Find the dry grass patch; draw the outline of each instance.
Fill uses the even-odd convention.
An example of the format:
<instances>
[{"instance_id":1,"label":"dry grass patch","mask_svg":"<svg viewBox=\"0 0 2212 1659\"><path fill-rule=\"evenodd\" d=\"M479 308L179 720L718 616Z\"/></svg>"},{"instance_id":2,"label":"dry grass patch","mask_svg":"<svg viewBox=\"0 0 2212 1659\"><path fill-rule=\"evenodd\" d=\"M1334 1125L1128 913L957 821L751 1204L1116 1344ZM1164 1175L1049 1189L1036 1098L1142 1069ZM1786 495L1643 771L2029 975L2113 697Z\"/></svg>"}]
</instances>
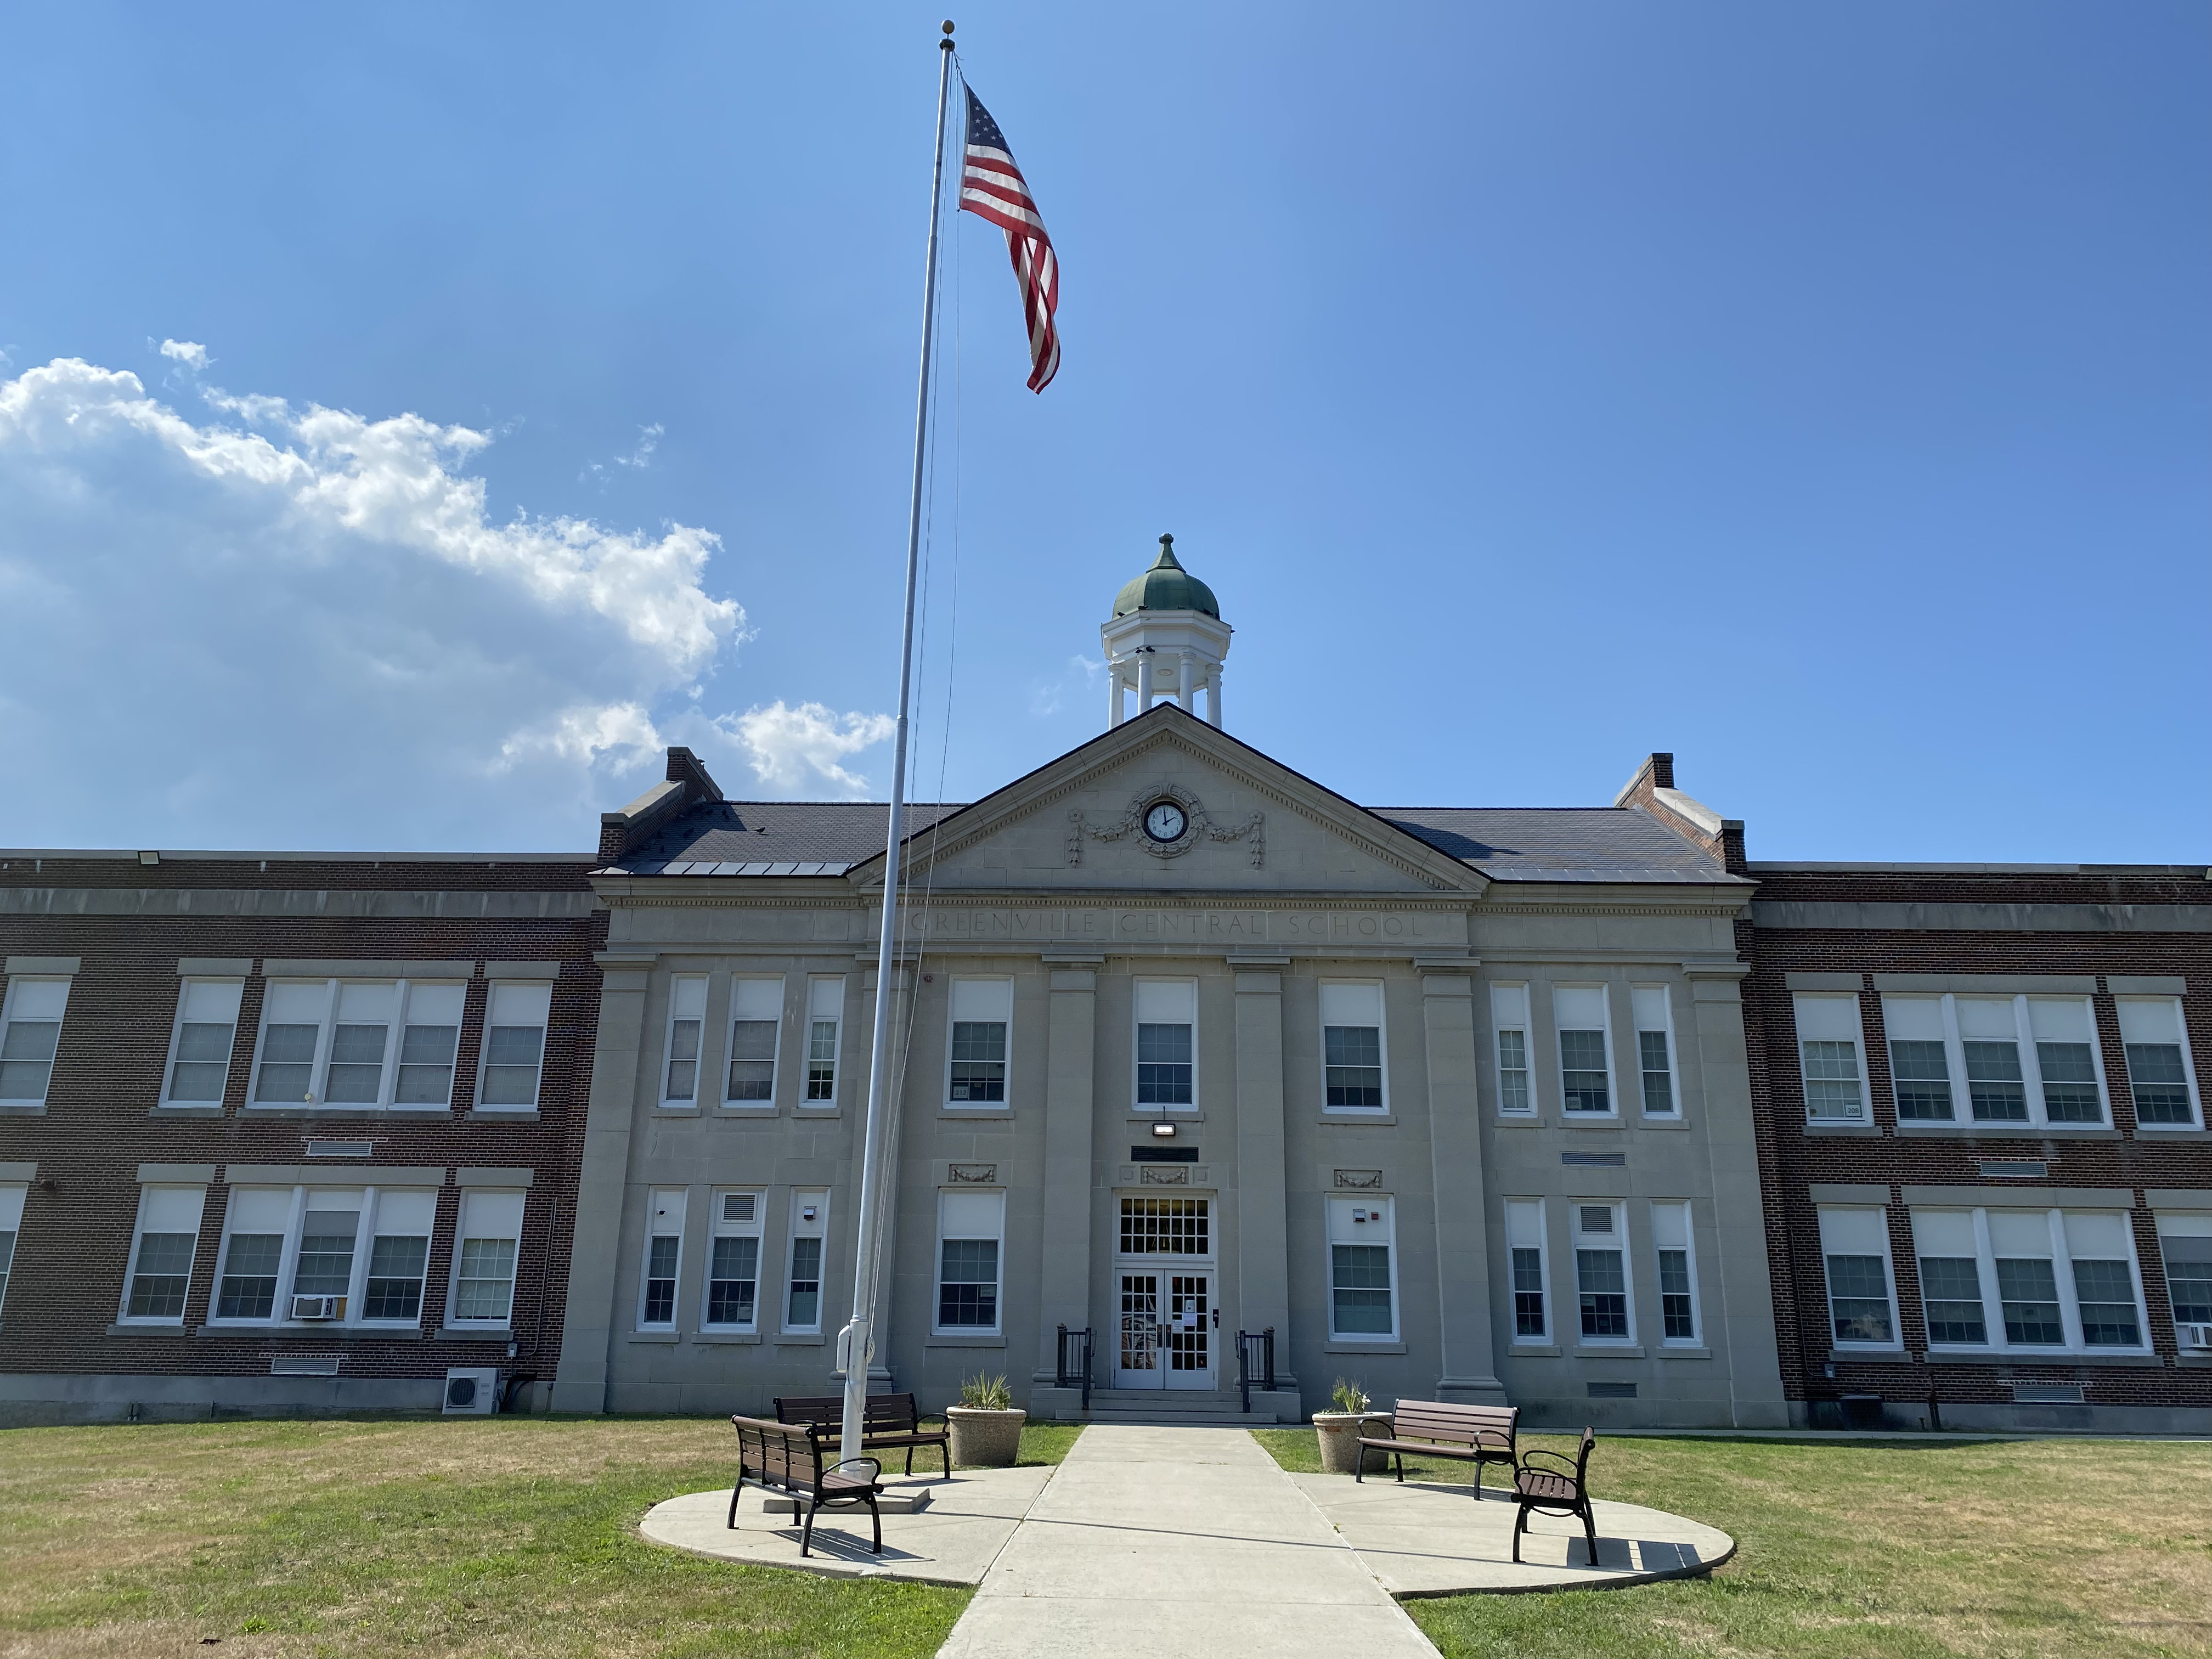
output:
<instances>
[{"instance_id":1,"label":"dry grass patch","mask_svg":"<svg viewBox=\"0 0 2212 1659\"><path fill-rule=\"evenodd\" d=\"M2212 1659L2212 1443L2048 1441L1964 1443L1723 1441L1603 1437L1591 1467L1596 1494L1689 1515L1735 1535L1741 1552L1712 1577L1620 1590L1525 1597L1462 1597L1408 1605L1445 1656L1781 1655L1837 1659ZM1258 1431L1285 1468L1318 1468L1311 1430ZM1438 1461L1423 1470L1437 1480L1466 1480L1466 1467ZM1570 1447L1564 1438L1525 1436L1524 1443Z\"/></svg>"},{"instance_id":2,"label":"dry grass patch","mask_svg":"<svg viewBox=\"0 0 2212 1659\"><path fill-rule=\"evenodd\" d=\"M726 1483L733 1461L726 1424L699 1420L265 1421L0 1432L0 1656L11 1659L96 1659L190 1652L252 1659L417 1652L536 1659L661 1659L664 1655L933 1654L968 1598L965 1592L917 1585L847 1581L700 1559L646 1545L634 1530L645 1509L665 1497Z\"/></svg>"}]
</instances>

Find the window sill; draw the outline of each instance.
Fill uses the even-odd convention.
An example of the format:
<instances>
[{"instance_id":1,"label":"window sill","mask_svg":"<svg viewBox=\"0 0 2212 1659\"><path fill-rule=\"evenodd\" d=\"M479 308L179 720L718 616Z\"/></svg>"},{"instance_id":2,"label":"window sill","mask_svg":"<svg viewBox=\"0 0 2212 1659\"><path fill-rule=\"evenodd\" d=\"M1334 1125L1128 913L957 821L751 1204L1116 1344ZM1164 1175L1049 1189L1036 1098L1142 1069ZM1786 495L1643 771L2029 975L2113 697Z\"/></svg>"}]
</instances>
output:
<instances>
[{"instance_id":1,"label":"window sill","mask_svg":"<svg viewBox=\"0 0 2212 1659\"><path fill-rule=\"evenodd\" d=\"M460 1327L445 1326L437 1330L436 1340L446 1341L511 1341L515 1336L509 1327Z\"/></svg>"},{"instance_id":2,"label":"window sill","mask_svg":"<svg viewBox=\"0 0 2212 1659\"><path fill-rule=\"evenodd\" d=\"M1494 1114L1494 1121L1500 1127L1526 1128L1540 1128L1545 1126L1539 1113L1499 1113Z\"/></svg>"},{"instance_id":3,"label":"window sill","mask_svg":"<svg viewBox=\"0 0 2212 1659\"><path fill-rule=\"evenodd\" d=\"M2203 1134L2204 1131L2202 1126L2194 1124L2148 1124L2138 1121L2136 1127L2137 1133L2160 1136Z\"/></svg>"},{"instance_id":4,"label":"window sill","mask_svg":"<svg viewBox=\"0 0 2212 1659\"><path fill-rule=\"evenodd\" d=\"M153 1323L118 1322L106 1326L105 1334L110 1336L133 1337L140 1336L182 1337L190 1334L189 1328L179 1321L176 1322Z\"/></svg>"},{"instance_id":5,"label":"window sill","mask_svg":"<svg viewBox=\"0 0 2212 1659\"><path fill-rule=\"evenodd\" d=\"M761 1333L715 1330L702 1330L692 1334L690 1340L694 1343L706 1345L757 1345L763 1340Z\"/></svg>"},{"instance_id":6,"label":"window sill","mask_svg":"<svg viewBox=\"0 0 2212 1659\"><path fill-rule=\"evenodd\" d=\"M1807 1120L1803 1126L1803 1133L1814 1137L1880 1137L1884 1132L1881 1126L1871 1122L1814 1121Z\"/></svg>"},{"instance_id":7,"label":"window sill","mask_svg":"<svg viewBox=\"0 0 2212 1659\"><path fill-rule=\"evenodd\" d=\"M1403 1341L1380 1338L1367 1340L1353 1338L1334 1338L1324 1344L1323 1352L1327 1353L1346 1354L1357 1353L1385 1354L1403 1354L1408 1352L1407 1345Z\"/></svg>"},{"instance_id":8,"label":"window sill","mask_svg":"<svg viewBox=\"0 0 2212 1659\"><path fill-rule=\"evenodd\" d=\"M1559 1127L1572 1129L1620 1130L1625 1125L1618 1114L1577 1113L1570 1114L1563 1112L1558 1120Z\"/></svg>"},{"instance_id":9,"label":"window sill","mask_svg":"<svg viewBox=\"0 0 2212 1659\"><path fill-rule=\"evenodd\" d=\"M2080 1366L2145 1368L2163 1366L2162 1358L2154 1353L2130 1352L2100 1352L2042 1350L1968 1351L1949 1352L1930 1349L1926 1355L1929 1364L1980 1364Z\"/></svg>"},{"instance_id":10,"label":"window sill","mask_svg":"<svg viewBox=\"0 0 2212 1659\"><path fill-rule=\"evenodd\" d=\"M2179 1367L2187 1369L2212 1368L2212 1352L2193 1351L2178 1353L2176 1363Z\"/></svg>"},{"instance_id":11,"label":"window sill","mask_svg":"<svg viewBox=\"0 0 2212 1659\"><path fill-rule=\"evenodd\" d=\"M254 1340L287 1340L352 1342L385 1340L412 1341L424 1340L424 1333L419 1326L368 1327L331 1324L301 1324L208 1323L194 1328L193 1335L204 1338L244 1338Z\"/></svg>"},{"instance_id":12,"label":"window sill","mask_svg":"<svg viewBox=\"0 0 2212 1659\"><path fill-rule=\"evenodd\" d=\"M699 1108L694 1104L663 1102L655 1103L655 1113L670 1115L695 1116L699 1115Z\"/></svg>"},{"instance_id":13,"label":"window sill","mask_svg":"<svg viewBox=\"0 0 2212 1659\"><path fill-rule=\"evenodd\" d=\"M2038 1139L2055 1138L2117 1139L2118 1132L2111 1127L2083 1124L2045 1125L2006 1123L1915 1121L1899 1122L1896 1133L1904 1138L1931 1137L2019 1139Z\"/></svg>"},{"instance_id":14,"label":"window sill","mask_svg":"<svg viewBox=\"0 0 2212 1659\"><path fill-rule=\"evenodd\" d=\"M1853 1346L1834 1343L1830 1351L1833 1361L1859 1360L1901 1361L1909 1358L1907 1352L1901 1345L1869 1345Z\"/></svg>"},{"instance_id":15,"label":"window sill","mask_svg":"<svg viewBox=\"0 0 2212 1659\"><path fill-rule=\"evenodd\" d=\"M774 1118L779 1115L779 1108L772 1103L764 1104L723 1103L716 1108L716 1115L726 1118Z\"/></svg>"},{"instance_id":16,"label":"window sill","mask_svg":"<svg viewBox=\"0 0 2212 1659\"><path fill-rule=\"evenodd\" d=\"M1677 1114L1666 1116L1639 1117L1635 1126L1640 1129L1674 1131L1686 1131L1691 1127L1685 1119Z\"/></svg>"},{"instance_id":17,"label":"window sill","mask_svg":"<svg viewBox=\"0 0 2212 1659\"><path fill-rule=\"evenodd\" d=\"M221 1116L224 1109L222 1103L156 1103L151 1109L151 1115L160 1117L201 1117Z\"/></svg>"},{"instance_id":18,"label":"window sill","mask_svg":"<svg viewBox=\"0 0 2212 1659\"><path fill-rule=\"evenodd\" d=\"M1557 1344L1516 1343L1508 1346L1507 1353L1509 1358L1553 1358L1560 1357L1562 1351Z\"/></svg>"},{"instance_id":19,"label":"window sill","mask_svg":"<svg viewBox=\"0 0 2212 1659\"><path fill-rule=\"evenodd\" d=\"M1131 1124L1149 1124L1159 1121L1172 1121L1178 1124L1203 1122L1203 1112L1189 1109L1163 1108L1149 1112L1133 1109L1127 1114L1127 1121Z\"/></svg>"},{"instance_id":20,"label":"window sill","mask_svg":"<svg viewBox=\"0 0 2212 1659\"><path fill-rule=\"evenodd\" d=\"M1643 1345L1632 1343L1613 1344L1582 1342L1576 1345L1572 1352L1577 1358L1643 1358L1646 1353Z\"/></svg>"},{"instance_id":21,"label":"window sill","mask_svg":"<svg viewBox=\"0 0 2212 1659\"><path fill-rule=\"evenodd\" d=\"M0 1115L45 1115L48 1108L44 1101L30 1102L0 1101Z\"/></svg>"},{"instance_id":22,"label":"window sill","mask_svg":"<svg viewBox=\"0 0 2212 1659\"><path fill-rule=\"evenodd\" d=\"M682 1341L682 1332L672 1330L635 1331L626 1334L625 1340L631 1343L675 1345Z\"/></svg>"},{"instance_id":23,"label":"window sill","mask_svg":"<svg viewBox=\"0 0 2212 1659\"><path fill-rule=\"evenodd\" d=\"M823 1346L828 1340L822 1334L780 1333L772 1339L774 1346Z\"/></svg>"},{"instance_id":24,"label":"window sill","mask_svg":"<svg viewBox=\"0 0 2212 1659\"><path fill-rule=\"evenodd\" d=\"M1318 1121L1325 1126L1395 1126L1399 1121L1394 1112L1372 1109L1325 1109Z\"/></svg>"},{"instance_id":25,"label":"window sill","mask_svg":"<svg viewBox=\"0 0 2212 1659\"><path fill-rule=\"evenodd\" d=\"M1014 1115L1010 1106L964 1106L946 1104L939 1109L939 1119L960 1119L976 1121L1010 1121Z\"/></svg>"},{"instance_id":26,"label":"window sill","mask_svg":"<svg viewBox=\"0 0 2212 1659\"><path fill-rule=\"evenodd\" d=\"M1657 1351L1657 1358L1662 1359L1692 1359L1710 1360L1713 1356L1711 1349L1707 1346L1687 1345L1671 1346L1662 1344Z\"/></svg>"},{"instance_id":27,"label":"window sill","mask_svg":"<svg viewBox=\"0 0 2212 1659\"><path fill-rule=\"evenodd\" d=\"M1006 1348L1008 1340L1003 1334L987 1334L933 1333L925 1342L925 1348Z\"/></svg>"},{"instance_id":28,"label":"window sill","mask_svg":"<svg viewBox=\"0 0 2212 1659\"><path fill-rule=\"evenodd\" d=\"M539 1109L534 1106L526 1108L511 1107L478 1107L471 1109L465 1115L465 1121L535 1122L540 1120L541 1115Z\"/></svg>"}]
</instances>

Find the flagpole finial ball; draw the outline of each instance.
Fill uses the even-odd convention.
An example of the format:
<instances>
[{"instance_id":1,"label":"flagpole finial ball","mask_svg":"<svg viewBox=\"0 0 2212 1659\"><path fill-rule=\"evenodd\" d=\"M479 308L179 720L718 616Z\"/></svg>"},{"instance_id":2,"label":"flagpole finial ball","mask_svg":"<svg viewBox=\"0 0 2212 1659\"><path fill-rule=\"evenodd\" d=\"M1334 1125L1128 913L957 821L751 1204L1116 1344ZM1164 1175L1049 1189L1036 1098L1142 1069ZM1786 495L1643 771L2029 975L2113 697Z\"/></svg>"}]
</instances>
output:
<instances>
[{"instance_id":1,"label":"flagpole finial ball","mask_svg":"<svg viewBox=\"0 0 2212 1659\"><path fill-rule=\"evenodd\" d=\"M942 33L947 35L953 34L955 28L955 25L952 20L944 20L941 25Z\"/></svg>"}]
</instances>

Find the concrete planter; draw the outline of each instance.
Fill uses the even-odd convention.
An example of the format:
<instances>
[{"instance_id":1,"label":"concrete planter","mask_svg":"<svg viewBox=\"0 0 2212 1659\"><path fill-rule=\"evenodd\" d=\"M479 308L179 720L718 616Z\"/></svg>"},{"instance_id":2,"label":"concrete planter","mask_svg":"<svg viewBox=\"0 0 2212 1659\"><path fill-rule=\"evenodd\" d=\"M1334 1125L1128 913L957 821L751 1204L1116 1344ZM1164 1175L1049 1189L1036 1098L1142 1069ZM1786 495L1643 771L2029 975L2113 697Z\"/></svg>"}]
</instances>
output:
<instances>
[{"instance_id":1,"label":"concrete planter","mask_svg":"<svg viewBox=\"0 0 2212 1659\"><path fill-rule=\"evenodd\" d=\"M1317 1432L1321 1461L1324 1473L1348 1475L1359 1472L1358 1462L1364 1449L1358 1445L1360 1437L1388 1437L1391 1419L1387 1413L1316 1413L1311 1419ZM1382 1472L1389 1467L1387 1455L1366 1449L1365 1473Z\"/></svg>"},{"instance_id":2,"label":"concrete planter","mask_svg":"<svg viewBox=\"0 0 2212 1659\"><path fill-rule=\"evenodd\" d=\"M1024 1409L989 1410L952 1406L945 1412L951 1435L951 1459L956 1467L1012 1468L1018 1458L1020 1432L1027 1414Z\"/></svg>"}]
</instances>

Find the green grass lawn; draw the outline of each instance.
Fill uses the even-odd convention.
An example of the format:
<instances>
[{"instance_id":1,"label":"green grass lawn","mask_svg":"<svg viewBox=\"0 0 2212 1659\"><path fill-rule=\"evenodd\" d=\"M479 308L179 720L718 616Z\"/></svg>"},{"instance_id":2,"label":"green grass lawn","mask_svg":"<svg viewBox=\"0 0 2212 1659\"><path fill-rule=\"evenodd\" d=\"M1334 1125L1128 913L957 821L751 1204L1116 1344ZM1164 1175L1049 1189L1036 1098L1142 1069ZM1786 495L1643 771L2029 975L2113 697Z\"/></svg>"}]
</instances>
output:
<instances>
[{"instance_id":1,"label":"green grass lawn","mask_svg":"<svg viewBox=\"0 0 2212 1659\"><path fill-rule=\"evenodd\" d=\"M2163 1659L2212 1654L2212 1444L2052 1441L1933 1443L1647 1438L1601 1437L1590 1468L1595 1493L1682 1513L1726 1530L1739 1540L1738 1555L1709 1577L1613 1590L1530 1595L1451 1597L1407 1602L1408 1611L1444 1655L1547 1659L1608 1656L1803 1656L1807 1659ZM1318 1470L1317 1437L1310 1428L1255 1431L1255 1436L1289 1470ZM1423 1466L1425 1476L1464 1483L1468 1466L1440 1461ZM1565 1437L1526 1436L1522 1443L1572 1451Z\"/></svg>"},{"instance_id":2,"label":"green grass lawn","mask_svg":"<svg viewBox=\"0 0 2212 1659\"><path fill-rule=\"evenodd\" d=\"M963 1589L852 1580L699 1559L642 1542L635 1524L655 1501L725 1484L733 1474L732 1436L720 1420L514 1419L231 1423L0 1431L0 1652L11 1659L144 1659L173 1654L250 1659L422 1653L515 1659L744 1655L933 1655L969 1598ZM1080 1430L1042 1424L1023 1433L1022 1462L1057 1463Z\"/></svg>"}]
</instances>

